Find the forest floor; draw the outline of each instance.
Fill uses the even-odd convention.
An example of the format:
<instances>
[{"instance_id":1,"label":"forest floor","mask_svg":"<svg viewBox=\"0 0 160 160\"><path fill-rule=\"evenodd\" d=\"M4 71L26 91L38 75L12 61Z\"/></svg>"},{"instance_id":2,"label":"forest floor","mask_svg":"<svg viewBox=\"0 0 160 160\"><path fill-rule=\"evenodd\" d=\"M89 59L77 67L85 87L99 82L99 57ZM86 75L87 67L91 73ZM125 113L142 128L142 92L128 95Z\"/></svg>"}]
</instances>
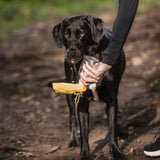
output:
<instances>
[{"instance_id":1,"label":"forest floor","mask_svg":"<svg viewBox=\"0 0 160 160\"><path fill-rule=\"evenodd\" d=\"M80 147L72 150L67 147L70 136L69 121L69 111L66 102L65 95L57 94L53 92L50 88L46 87L47 82L51 80L64 77L64 69L63 65L64 57L64 49L58 49L52 38L51 32L53 27L63 19L59 17L44 22L40 22L26 28L17 30L6 40L0 41L0 132L0 160L78 160ZM118 138L118 142L122 150L129 160L149 160L150 158L144 155L143 150L144 145L155 141L156 137L150 132L155 132L160 125L160 32L159 28L160 24L159 11L160 7L145 14L137 15L125 46L127 61L127 66L120 86L119 95L119 100L118 123L126 130L128 130L129 136L124 139ZM90 104L90 128L89 141L91 154L94 154L95 160L100 160L111 159L109 151L108 145L96 151L96 147L100 141L104 139L107 131L107 118L105 114L105 105L94 102ZM92 14L103 19L106 25L112 28L114 17L105 11Z\"/></svg>"}]
</instances>

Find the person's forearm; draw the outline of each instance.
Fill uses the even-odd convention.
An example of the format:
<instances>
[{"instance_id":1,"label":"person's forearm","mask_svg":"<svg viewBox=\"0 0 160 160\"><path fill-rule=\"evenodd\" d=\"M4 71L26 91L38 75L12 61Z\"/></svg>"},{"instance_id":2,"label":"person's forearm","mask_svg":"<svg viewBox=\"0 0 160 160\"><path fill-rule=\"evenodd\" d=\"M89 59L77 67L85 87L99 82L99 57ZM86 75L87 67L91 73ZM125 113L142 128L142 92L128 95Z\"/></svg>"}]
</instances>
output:
<instances>
[{"instance_id":1,"label":"person's forearm","mask_svg":"<svg viewBox=\"0 0 160 160\"><path fill-rule=\"evenodd\" d=\"M110 42L107 48L102 54L102 62L110 65L114 65L116 62L119 56L124 44L127 37L129 31L133 22L136 12L139 0L120 0L119 5L119 7L116 19L114 23L114 24L111 37L110 38Z\"/></svg>"}]
</instances>

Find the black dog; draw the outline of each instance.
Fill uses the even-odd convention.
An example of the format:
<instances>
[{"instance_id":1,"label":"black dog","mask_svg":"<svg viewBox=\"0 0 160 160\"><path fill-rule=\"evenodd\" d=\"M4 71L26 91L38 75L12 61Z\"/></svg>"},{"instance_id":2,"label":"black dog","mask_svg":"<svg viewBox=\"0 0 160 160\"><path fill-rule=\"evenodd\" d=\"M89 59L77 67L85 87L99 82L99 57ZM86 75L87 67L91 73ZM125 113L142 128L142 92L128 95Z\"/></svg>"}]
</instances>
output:
<instances>
[{"instance_id":1,"label":"black dog","mask_svg":"<svg viewBox=\"0 0 160 160\"><path fill-rule=\"evenodd\" d=\"M83 15L64 19L63 21L54 27L53 32L53 36L56 42L57 46L61 48L61 47L65 46L66 50L65 57L65 71L66 79L60 81L63 82L78 83L79 81L78 71L84 56L86 55L96 57L100 62L102 59L102 51L105 50L109 43L111 32L109 28L105 27L102 20L88 15L83 17ZM110 152L112 155L114 160L126 159L120 150L117 143L117 119L118 101L117 99L119 84L125 68L125 57L123 48L116 63L103 77L100 82L96 84L96 90L99 101L106 102L106 111L108 118L108 124L109 130L107 135L107 139L110 147ZM87 91L82 94L78 106L78 114L80 130L81 140L81 145L80 160L89 160L89 146L88 142L89 124L89 102L94 99L94 94L91 89L88 88ZM75 95L66 95L68 104L70 111L70 119L71 139L68 147L74 147L78 145L77 136L76 138L77 128L77 123L75 113L75 106L74 101Z\"/></svg>"}]
</instances>

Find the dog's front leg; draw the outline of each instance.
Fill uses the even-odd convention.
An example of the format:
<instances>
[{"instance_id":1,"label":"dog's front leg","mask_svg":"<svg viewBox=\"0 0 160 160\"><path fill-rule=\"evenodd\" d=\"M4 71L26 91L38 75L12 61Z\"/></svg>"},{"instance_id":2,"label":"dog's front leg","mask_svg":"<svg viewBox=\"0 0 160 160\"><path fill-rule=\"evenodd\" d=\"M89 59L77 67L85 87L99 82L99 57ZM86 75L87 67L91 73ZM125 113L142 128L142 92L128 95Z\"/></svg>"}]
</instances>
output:
<instances>
[{"instance_id":1,"label":"dog's front leg","mask_svg":"<svg viewBox=\"0 0 160 160\"><path fill-rule=\"evenodd\" d=\"M107 109L106 109L108 117L108 131L109 129L107 137L109 142L109 146L110 152L113 157L113 160L126 160L126 158L119 148L118 144L117 143L117 115L118 105L116 97L112 102L110 100L107 104Z\"/></svg>"},{"instance_id":2,"label":"dog's front leg","mask_svg":"<svg viewBox=\"0 0 160 160\"><path fill-rule=\"evenodd\" d=\"M81 160L89 160L89 146L88 141L89 125L89 102L87 101L80 100L79 104L78 105L79 124L80 126L81 144L80 159Z\"/></svg>"},{"instance_id":3,"label":"dog's front leg","mask_svg":"<svg viewBox=\"0 0 160 160\"><path fill-rule=\"evenodd\" d=\"M75 110L74 95L66 95L67 101L69 107L70 113L70 121L69 119L70 123L70 129L71 133L70 140L68 147L71 148L77 147L78 146L77 133L77 122Z\"/></svg>"}]
</instances>

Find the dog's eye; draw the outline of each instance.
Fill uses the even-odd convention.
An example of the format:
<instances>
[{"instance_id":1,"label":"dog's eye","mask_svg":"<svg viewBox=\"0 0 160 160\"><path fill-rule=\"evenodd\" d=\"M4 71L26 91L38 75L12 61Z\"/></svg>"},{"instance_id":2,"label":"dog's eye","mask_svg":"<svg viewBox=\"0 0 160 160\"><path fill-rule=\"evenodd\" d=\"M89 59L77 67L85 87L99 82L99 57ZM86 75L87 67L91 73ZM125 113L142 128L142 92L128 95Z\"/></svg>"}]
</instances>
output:
<instances>
[{"instance_id":1,"label":"dog's eye","mask_svg":"<svg viewBox=\"0 0 160 160\"><path fill-rule=\"evenodd\" d=\"M85 34L86 33L80 33L80 35L82 38Z\"/></svg>"},{"instance_id":2,"label":"dog's eye","mask_svg":"<svg viewBox=\"0 0 160 160\"><path fill-rule=\"evenodd\" d=\"M69 38L69 34L64 34L65 39L66 38Z\"/></svg>"}]
</instances>

